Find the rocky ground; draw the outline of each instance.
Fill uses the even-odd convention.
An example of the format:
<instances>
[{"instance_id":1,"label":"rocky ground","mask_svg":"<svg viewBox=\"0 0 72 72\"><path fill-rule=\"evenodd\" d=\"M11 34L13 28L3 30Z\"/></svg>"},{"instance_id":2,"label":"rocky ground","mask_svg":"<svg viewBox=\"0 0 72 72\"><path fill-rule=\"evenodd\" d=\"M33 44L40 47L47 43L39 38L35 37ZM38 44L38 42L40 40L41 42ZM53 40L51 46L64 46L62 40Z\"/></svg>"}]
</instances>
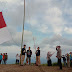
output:
<instances>
[{"instance_id":1,"label":"rocky ground","mask_svg":"<svg viewBox=\"0 0 72 72\"><path fill-rule=\"evenodd\" d=\"M0 72L72 72L72 68L67 68L63 67L63 70L59 70L59 67L54 66L50 67L46 66L27 66L29 65L24 66L14 65L0 65Z\"/></svg>"}]
</instances>

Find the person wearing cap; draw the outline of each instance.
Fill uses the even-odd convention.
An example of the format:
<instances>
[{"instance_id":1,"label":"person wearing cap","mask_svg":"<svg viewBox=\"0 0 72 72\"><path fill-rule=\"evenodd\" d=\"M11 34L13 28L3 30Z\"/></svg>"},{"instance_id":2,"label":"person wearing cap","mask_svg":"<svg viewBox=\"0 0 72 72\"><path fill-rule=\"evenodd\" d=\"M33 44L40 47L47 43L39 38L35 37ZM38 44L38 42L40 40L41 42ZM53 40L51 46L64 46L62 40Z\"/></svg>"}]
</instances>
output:
<instances>
[{"instance_id":1,"label":"person wearing cap","mask_svg":"<svg viewBox=\"0 0 72 72\"><path fill-rule=\"evenodd\" d=\"M62 69L62 65L61 60L62 56L61 55L61 46L57 46L56 48L57 52L57 56L56 56L58 59L58 64L60 68L61 69Z\"/></svg>"},{"instance_id":2,"label":"person wearing cap","mask_svg":"<svg viewBox=\"0 0 72 72\"><path fill-rule=\"evenodd\" d=\"M29 66L31 63L31 59L32 51L30 50L30 46L29 49L27 51L27 64L28 62L28 58L29 60Z\"/></svg>"},{"instance_id":3,"label":"person wearing cap","mask_svg":"<svg viewBox=\"0 0 72 72\"><path fill-rule=\"evenodd\" d=\"M25 50L26 46L25 44L23 49L22 47L22 49L21 60L21 66L23 66L24 61L25 57L26 49Z\"/></svg>"},{"instance_id":4,"label":"person wearing cap","mask_svg":"<svg viewBox=\"0 0 72 72\"><path fill-rule=\"evenodd\" d=\"M38 47L35 53L36 55L36 64L37 66L41 64L40 61L40 52L39 47Z\"/></svg>"}]
</instances>

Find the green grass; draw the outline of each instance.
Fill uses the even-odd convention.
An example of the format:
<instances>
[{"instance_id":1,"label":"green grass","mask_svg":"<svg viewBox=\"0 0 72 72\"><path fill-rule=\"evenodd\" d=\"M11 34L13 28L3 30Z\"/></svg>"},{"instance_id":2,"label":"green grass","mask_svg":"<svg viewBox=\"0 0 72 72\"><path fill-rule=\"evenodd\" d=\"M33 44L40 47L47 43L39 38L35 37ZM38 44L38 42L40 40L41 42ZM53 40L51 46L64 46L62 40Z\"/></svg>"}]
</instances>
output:
<instances>
[{"instance_id":1,"label":"green grass","mask_svg":"<svg viewBox=\"0 0 72 72\"><path fill-rule=\"evenodd\" d=\"M40 64L43 66L47 66L47 64Z\"/></svg>"}]
</instances>

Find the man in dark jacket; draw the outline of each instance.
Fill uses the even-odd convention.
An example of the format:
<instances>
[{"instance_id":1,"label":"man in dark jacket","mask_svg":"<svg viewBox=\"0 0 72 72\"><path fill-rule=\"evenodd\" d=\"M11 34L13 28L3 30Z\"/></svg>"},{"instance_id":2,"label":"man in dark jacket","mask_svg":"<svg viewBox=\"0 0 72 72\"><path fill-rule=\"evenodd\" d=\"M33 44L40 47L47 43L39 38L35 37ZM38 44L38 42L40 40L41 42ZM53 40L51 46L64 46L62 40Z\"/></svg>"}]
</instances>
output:
<instances>
[{"instance_id":1,"label":"man in dark jacket","mask_svg":"<svg viewBox=\"0 0 72 72\"><path fill-rule=\"evenodd\" d=\"M27 51L27 63L29 58L29 66L31 63L31 59L32 51L30 50L30 46L29 49Z\"/></svg>"},{"instance_id":2,"label":"man in dark jacket","mask_svg":"<svg viewBox=\"0 0 72 72\"><path fill-rule=\"evenodd\" d=\"M24 62L26 50L25 48L26 46L25 44L23 49L22 47L22 51L21 60L21 65L22 67Z\"/></svg>"},{"instance_id":3,"label":"man in dark jacket","mask_svg":"<svg viewBox=\"0 0 72 72\"><path fill-rule=\"evenodd\" d=\"M38 47L35 53L36 55L36 65L40 65L41 64L40 61L40 52L39 47Z\"/></svg>"}]
</instances>

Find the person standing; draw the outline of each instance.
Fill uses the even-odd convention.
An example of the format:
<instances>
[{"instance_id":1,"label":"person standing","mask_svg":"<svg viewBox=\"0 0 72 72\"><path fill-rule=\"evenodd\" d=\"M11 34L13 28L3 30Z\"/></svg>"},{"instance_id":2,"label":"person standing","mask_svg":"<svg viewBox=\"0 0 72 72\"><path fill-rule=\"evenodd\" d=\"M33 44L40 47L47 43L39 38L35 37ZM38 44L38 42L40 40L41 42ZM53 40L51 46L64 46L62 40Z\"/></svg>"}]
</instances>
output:
<instances>
[{"instance_id":1,"label":"person standing","mask_svg":"<svg viewBox=\"0 0 72 72\"><path fill-rule=\"evenodd\" d=\"M5 53L3 53L3 64L5 64Z\"/></svg>"},{"instance_id":2,"label":"person standing","mask_svg":"<svg viewBox=\"0 0 72 72\"><path fill-rule=\"evenodd\" d=\"M0 55L0 65L2 61L2 52Z\"/></svg>"},{"instance_id":3,"label":"person standing","mask_svg":"<svg viewBox=\"0 0 72 72\"><path fill-rule=\"evenodd\" d=\"M7 53L6 52L5 54L5 58L4 62L6 65L8 57Z\"/></svg>"},{"instance_id":4,"label":"person standing","mask_svg":"<svg viewBox=\"0 0 72 72\"><path fill-rule=\"evenodd\" d=\"M38 47L35 53L36 55L36 64L37 66L41 64L40 59L40 50L39 49L41 48Z\"/></svg>"},{"instance_id":5,"label":"person standing","mask_svg":"<svg viewBox=\"0 0 72 72\"><path fill-rule=\"evenodd\" d=\"M26 49L25 50L26 46L25 44L23 49L22 47L22 49L21 60L21 66L23 66L24 61L25 57Z\"/></svg>"},{"instance_id":6,"label":"person standing","mask_svg":"<svg viewBox=\"0 0 72 72\"><path fill-rule=\"evenodd\" d=\"M61 57L61 46L57 46L56 48L57 52L57 56L56 56L58 59L58 64L61 70L62 68Z\"/></svg>"},{"instance_id":7,"label":"person standing","mask_svg":"<svg viewBox=\"0 0 72 72\"><path fill-rule=\"evenodd\" d=\"M64 54L62 57L63 58L64 66L65 68L66 66L66 58Z\"/></svg>"},{"instance_id":8,"label":"person standing","mask_svg":"<svg viewBox=\"0 0 72 72\"><path fill-rule=\"evenodd\" d=\"M67 66L70 67L70 57L68 53L67 54Z\"/></svg>"},{"instance_id":9,"label":"person standing","mask_svg":"<svg viewBox=\"0 0 72 72\"><path fill-rule=\"evenodd\" d=\"M27 61L28 61L29 58L29 65L31 64L31 59L32 51L30 50L30 46L28 51L27 49ZM28 62L27 62L27 63L28 63Z\"/></svg>"},{"instance_id":10,"label":"person standing","mask_svg":"<svg viewBox=\"0 0 72 72\"><path fill-rule=\"evenodd\" d=\"M51 55L49 51L47 54L47 62L48 66L52 66L52 62L50 58L52 55L52 53Z\"/></svg>"},{"instance_id":11,"label":"person standing","mask_svg":"<svg viewBox=\"0 0 72 72\"><path fill-rule=\"evenodd\" d=\"M18 53L16 56L16 64L19 64L19 61L20 57Z\"/></svg>"},{"instance_id":12,"label":"person standing","mask_svg":"<svg viewBox=\"0 0 72 72\"><path fill-rule=\"evenodd\" d=\"M71 68L72 66L72 52L70 52L70 58Z\"/></svg>"}]
</instances>

